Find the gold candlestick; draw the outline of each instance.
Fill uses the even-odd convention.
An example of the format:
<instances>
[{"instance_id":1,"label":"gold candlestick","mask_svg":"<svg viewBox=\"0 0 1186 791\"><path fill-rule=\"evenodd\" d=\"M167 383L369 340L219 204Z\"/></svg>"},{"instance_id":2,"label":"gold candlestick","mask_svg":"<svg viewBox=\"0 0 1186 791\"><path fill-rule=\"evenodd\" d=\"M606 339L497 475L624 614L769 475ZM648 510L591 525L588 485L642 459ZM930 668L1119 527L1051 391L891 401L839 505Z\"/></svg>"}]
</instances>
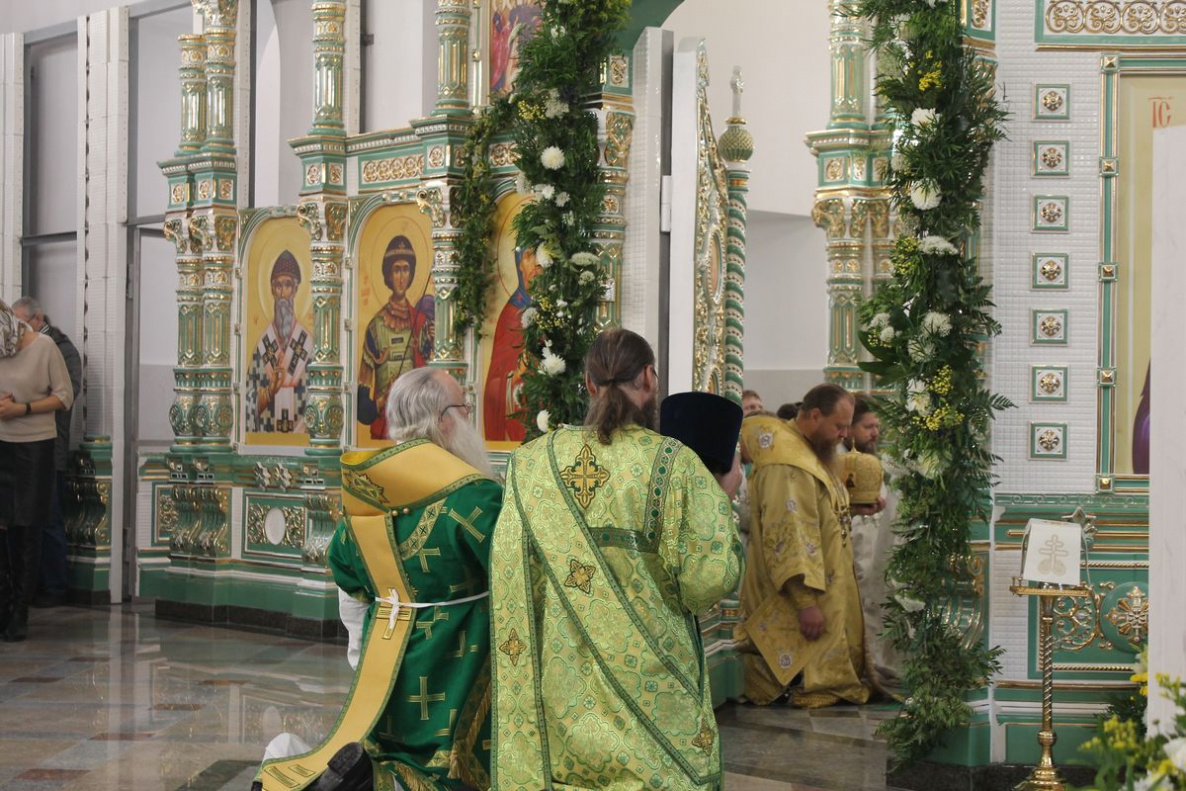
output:
<instances>
[{"instance_id":1,"label":"gold candlestick","mask_svg":"<svg viewBox=\"0 0 1186 791\"><path fill-rule=\"evenodd\" d=\"M1084 586L1065 587L1040 584L1027 584L1019 577L1015 577L1009 590L1016 595L1039 596L1039 646L1042 677L1042 724L1037 739L1041 749L1041 755L1038 763L1027 778L1015 787L1015 791L1066 791L1067 787L1063 782L1054 764L1052 750L1057 738L1053 723L1052 705L1053 701L1053 616L1055 599L1066 596L1086 596L1091 592Z\"/></svg>"}]
</instances>

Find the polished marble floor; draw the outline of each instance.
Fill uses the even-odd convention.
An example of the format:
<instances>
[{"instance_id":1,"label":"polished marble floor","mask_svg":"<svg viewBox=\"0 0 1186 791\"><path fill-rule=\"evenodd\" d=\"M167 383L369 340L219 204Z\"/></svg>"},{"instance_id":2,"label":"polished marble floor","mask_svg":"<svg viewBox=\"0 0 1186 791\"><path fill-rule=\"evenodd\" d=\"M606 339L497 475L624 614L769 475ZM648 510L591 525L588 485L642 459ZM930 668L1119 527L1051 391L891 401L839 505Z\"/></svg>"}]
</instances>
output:
<instances>
[{"instance_id":1,"label":"polished marble floor","mask_svg":"<svg viewBox=\"0 0 1186 791\"><path fill-rule=\"evenodd\" d=\"M17 644L0 643L0 791L214 791L225 789L247 790L264 746L277 732L290 731L313 743L329 729L347 690L351 675L342 646L160 620L136 608L89 609L65 608L33 611L29 641ZM879 721L889 713L877 707L841 707L815 712L729 704L718 710L729 791L883 791L886 746L872 735Z\"/></svg>"}]
</instances>

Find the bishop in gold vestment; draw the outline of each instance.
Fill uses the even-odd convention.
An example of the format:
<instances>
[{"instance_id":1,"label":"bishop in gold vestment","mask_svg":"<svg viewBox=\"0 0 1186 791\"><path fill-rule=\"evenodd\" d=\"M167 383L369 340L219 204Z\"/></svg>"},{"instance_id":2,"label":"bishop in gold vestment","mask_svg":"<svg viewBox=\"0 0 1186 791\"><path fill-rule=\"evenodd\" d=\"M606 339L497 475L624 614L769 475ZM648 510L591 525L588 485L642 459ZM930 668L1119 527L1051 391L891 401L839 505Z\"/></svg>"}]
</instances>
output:
<instances>
[{"instance_id":1,"label":"bishop in gold vestment","mask_svg":"<svg viewBox=\"0 0 1186 791\"><path fill-rule=\"evenodd\" d=\"M747 698L761 705L771 703L789 691L796 706L821 707L840 702L864 703L870 691L863 681L863 616L854 572L848 497L839 479L821 460L798 424L771 417L751 417L743 425L742 442L755 464L750 486L752 512L746 574L742 587L741 606L747 616L738 635L756 650L745 656L745 685ZM816 640L808 640L802 632L799 612L814 606L821 610L827 627ZM792 690L789 685L802 672L802 682Z\"/></svg>"}]
</instances>

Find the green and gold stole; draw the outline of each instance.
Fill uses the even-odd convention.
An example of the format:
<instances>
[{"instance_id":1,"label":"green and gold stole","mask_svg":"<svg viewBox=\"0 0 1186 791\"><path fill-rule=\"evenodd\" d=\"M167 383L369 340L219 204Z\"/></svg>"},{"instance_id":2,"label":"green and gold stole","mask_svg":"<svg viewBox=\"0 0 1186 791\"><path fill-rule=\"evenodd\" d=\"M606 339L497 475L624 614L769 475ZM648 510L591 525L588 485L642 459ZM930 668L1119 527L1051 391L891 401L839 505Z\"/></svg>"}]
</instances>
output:
<instances>
[{"instance_id":1,"label":"green and gold stole","mask_svg":"<svg viewBox=\"0 0 1186 791\"><path fill-rule=\"evenodd\" d=\"M400 668L415 618L412 608L400 607L392 620L393 602L411 602L410 589L400 561L392 514L400 510L406 513L440 499L482 476L477 470L430 442L416 441L376 451L350 451L341 456L342 491L348 529L360 551L374 590L387 601L376 602L372 625L365 638L358 667L343 710L325 741L312 751L290 758L266 761L255 778L262 781L265 791L300 791L315 782L336 752L349 743L361 741L371 732L384 711Z\"/></svg>"}]
</instances>

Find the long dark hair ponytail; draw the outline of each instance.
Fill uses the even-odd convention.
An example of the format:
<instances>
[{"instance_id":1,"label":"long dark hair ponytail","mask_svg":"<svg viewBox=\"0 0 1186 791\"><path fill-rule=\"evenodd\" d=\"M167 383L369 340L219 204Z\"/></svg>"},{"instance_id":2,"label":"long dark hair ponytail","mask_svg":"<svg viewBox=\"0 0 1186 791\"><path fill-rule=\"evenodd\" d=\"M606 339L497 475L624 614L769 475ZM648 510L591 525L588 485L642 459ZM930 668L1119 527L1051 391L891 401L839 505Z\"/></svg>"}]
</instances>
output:
<instances>
[{"instance_id":1,"label":"long dark hair ponytail","mask_svg":"<svg viewBox=\"0 0 1186 791\"><path fill-rule=\"evenodd\" d=\"M624 426L634 424L654 429L655 416L636 404L623 388L635 388L639 386L638 381L647 367L655 365L655 355L647 341L635 332L619 328L603 332L595 339L588 352L585 361L586 374L597 390L597 395L591 398L585 424L596 428L600 442L608 446L612 432Z\"/></svg>"}]
</instances>

